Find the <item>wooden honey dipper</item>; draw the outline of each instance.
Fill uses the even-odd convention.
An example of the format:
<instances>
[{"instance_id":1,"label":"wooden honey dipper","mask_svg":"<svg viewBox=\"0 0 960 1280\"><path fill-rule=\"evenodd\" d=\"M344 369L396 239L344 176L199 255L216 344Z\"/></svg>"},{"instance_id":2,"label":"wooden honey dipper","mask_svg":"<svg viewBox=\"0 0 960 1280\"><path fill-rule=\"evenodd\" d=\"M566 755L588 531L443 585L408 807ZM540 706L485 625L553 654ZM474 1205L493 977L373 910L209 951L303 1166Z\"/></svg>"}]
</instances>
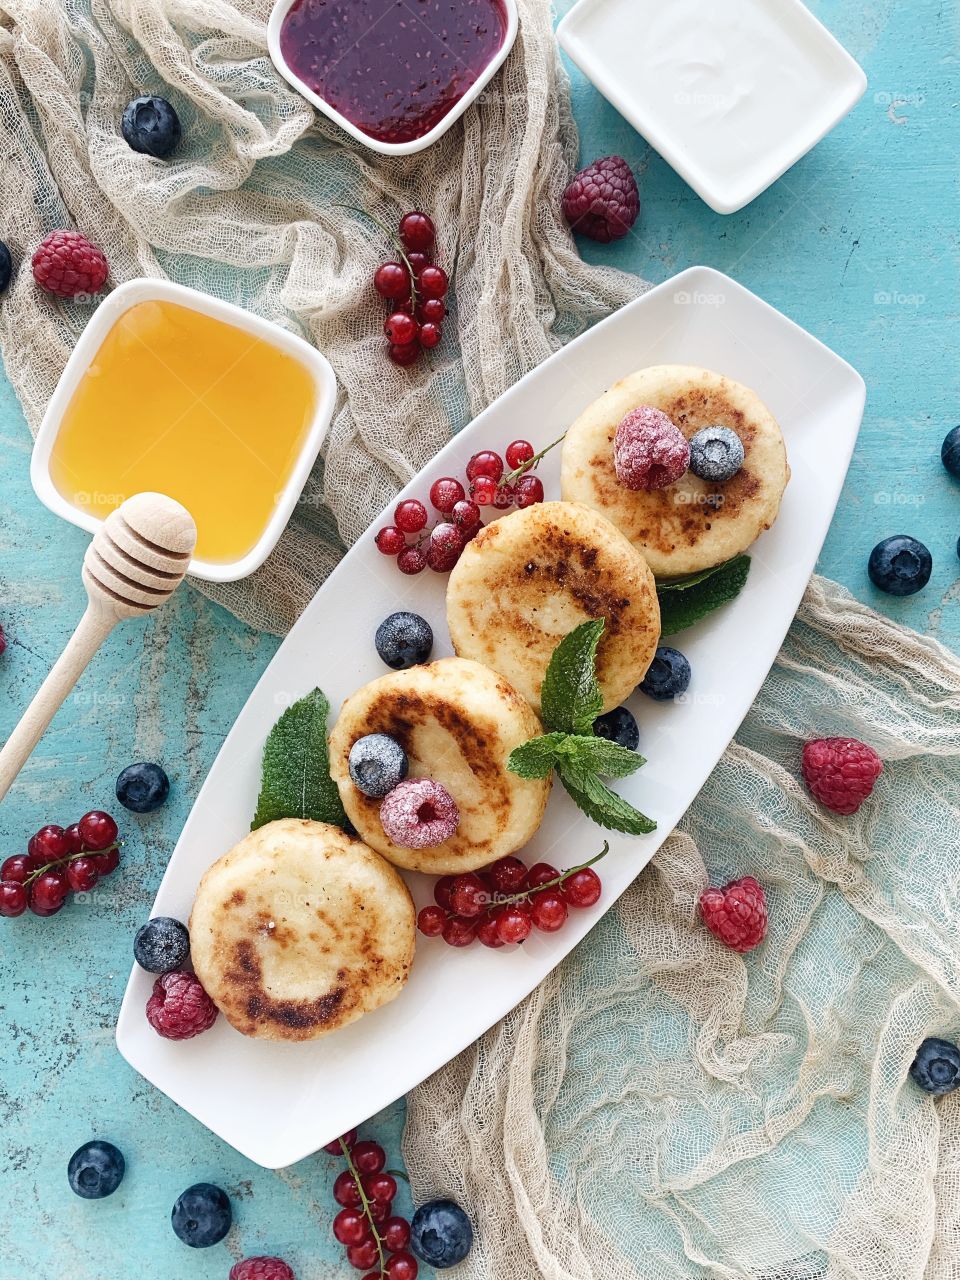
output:
<instances>
[{"instance_id":1,"label":"wooden honey dipper","mask_svg":"<svg viewBox=\"0 0 960 1280\"><path fill-rule=\"evenodd\" d=\"M197 530L191 514L175 500L158 493L142 493L129 498L107 517L88 547L83 560L82 579L88 595L88 607L66 647L0 752L0 801L4 797L55 714L102 643L120 620L147 614L165 603L185 577L196 542Z\"/></svg>"}]
</instances>

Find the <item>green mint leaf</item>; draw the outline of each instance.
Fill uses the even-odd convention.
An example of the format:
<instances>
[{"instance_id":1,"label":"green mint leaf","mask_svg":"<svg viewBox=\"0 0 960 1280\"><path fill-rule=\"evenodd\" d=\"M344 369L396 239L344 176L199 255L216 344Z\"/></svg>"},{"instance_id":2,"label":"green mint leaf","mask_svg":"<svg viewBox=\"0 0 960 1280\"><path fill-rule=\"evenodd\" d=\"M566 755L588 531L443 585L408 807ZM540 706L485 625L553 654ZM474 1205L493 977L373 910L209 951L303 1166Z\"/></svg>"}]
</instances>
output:
<instances>
[{"instance_id":1,"label":"green mint leaf","mask_svg":"<svg viewBox=\"0 0 960 1280\"><path fill-rule=\"evenodd\" d=\"M603 711L603 701L595 670L596 651L605 625L604 619L595 619L579 625L558 644L551 658L541 689L541 714L545 728L551 731L590 735L594 719Z\"/></svg>"},{"instance_id":2,"label":"green mint leaf","mask_svg":"<svg viewBox=\"0 0 960 1280\"><path fill-rule=\"evenodd\" d=\"M605 777L620 778L631 775L646 763L645 759L636 752L606 739L596 736L583 736L569 735L562 747L558 768L563 766L565 758L571 759L575 768Z\"/></svg>"},{"instance_id":3,"label":"green mint leaf","mask_svg":"<svg viewBox=\"0 0 960 1280\"><path fill-rule=\"evenodd\" d=\"M547 777L556 765L568 736L560 731L531 739L517 747L511 753L507 762L507 769L524 778L530 779Z\"/></svg>"},{"instance_id":4,"label":"green mint leaf","mask_svg":"<svg viewBox=\"0 0 960 1280\"><path fill-rule=\"evenodd\" d=\"M740 593L747 579L750 568L750 556L740 555L722 565L707 578L680 591L663 593L662 588L658 587L661 616L661 633L668 637L692 626L710 613L731 601Z\"/></svg>"},{"instance_id":5,"label":"green mint leaf","mask_svg":"<svg viewBox=\"0 0 960 1280\"><path fill-rule=\"evenodd\" d=\"M657 824L604 784L595 774L579 769L570 762L564 762L557 771L563 786L574 801L584 813L600 826L634 835L647 834L655 830Z\"/></svg>"},{"instance_id":6,"label":"green mint leaf","mask_svg":"<svg viewBox=\"0 0 960 1280\"><path fill-rule=\"evenodd\" d=\"M336 785L330 776L327 734L328 701L318 687L286 710L271 730L264 747L261 788L251 829L256 829L272 821L283 818L304 818L344 826L347 820Z\"/></svg>"},{"instance_id":7,"label":"green mint leaf","mask_svg":"<svg viewBox=\"0 0 960 1280\"><path fill-rule=\"evenodd\" d=\"M698 585L722 570L726 564L721 564L686 576L656 581L657 594L669 591L683 591L690 587Z\"/></svg>"}]
</instances>

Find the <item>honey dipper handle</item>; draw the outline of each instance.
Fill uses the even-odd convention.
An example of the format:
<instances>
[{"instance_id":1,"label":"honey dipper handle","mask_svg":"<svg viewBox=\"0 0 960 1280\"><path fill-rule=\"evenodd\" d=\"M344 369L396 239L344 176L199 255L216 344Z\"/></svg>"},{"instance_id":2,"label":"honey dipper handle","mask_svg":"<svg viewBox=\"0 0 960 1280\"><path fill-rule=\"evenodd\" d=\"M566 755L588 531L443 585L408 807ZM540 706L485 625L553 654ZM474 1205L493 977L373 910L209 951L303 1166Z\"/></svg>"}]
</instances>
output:
<instances>
[{"instance_id":1,"label":"honey dipper handle","mask_svg":"<svg viewBox=\"0 0 960 1280\"><path fill-rule=\"evenodd\" d=\"M81 619L73 635L0 752L0 801L4 798L32 751L91 659L118 621L116 614L91 603Z\"/></svg>"}]
</instances>

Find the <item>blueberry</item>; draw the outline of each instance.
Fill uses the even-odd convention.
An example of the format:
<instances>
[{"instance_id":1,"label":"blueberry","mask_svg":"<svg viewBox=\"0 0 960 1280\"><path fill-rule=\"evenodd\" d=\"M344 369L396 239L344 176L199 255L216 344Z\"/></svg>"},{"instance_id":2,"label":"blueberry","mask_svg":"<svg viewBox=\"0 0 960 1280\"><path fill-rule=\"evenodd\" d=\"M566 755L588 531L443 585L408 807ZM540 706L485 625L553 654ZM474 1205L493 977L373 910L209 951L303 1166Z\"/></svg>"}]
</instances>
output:
<instances>
[{"instance_id":1,"label":"blueberry","mask_svg":"<svg viewBox=\"0 0 960 1280\"><path fill-rule=\"evenodd\" d=\"M932 568L932 556L925 545L908 535L895 535L878 543L871 552L868 564L868 575L877 588L887 593L898 596L911 595L923 588L930 579Z\"/></svg>"},{"instance_id":2,"label":"blueberry","mask_svg":"<svg viewBox=\"0 0 960 1280\"><path fill-rule=\"evenodd\" d=\"M453 1267L463 1260L470 1251L473 1241L473 1230L470 1220L461 1208L453 1201L441 1199L429 1202L417 1209L411 1223L411 1246L414 1253L430 1266L441 1269Z\"/></svg>"},{"instance_id":3,"label":"blueberry","mask_svg":"<svg viewBox=\"0 0 960 1280\"><path fill-rule=\"evenodd\" d=\"M960 480L960 425L948 432L943 442L941 450L941 459L944 467L950 475Z\"/></svg>"},{"instance_id":4,"label":"blueberry","mask_svg":"<svg viewBox=\"0 0 960 1280\"><path fill-rule=\"evenodd\" d=\"M744 446L739 436L731 428L715 425L700 429L689 441L690 453L689 470L703 480L716 482L730 480L741 468L744 461Z\"/></svg>"},{"instance_id":5,"label":"blueberry","mask_svg":"<svg viewBox=\"0 0 960 1280\"><path fill-rule=\"evenodd\" d=\"M137 813L147 813L159 808L167 799L170 787L168 776L160 766L154 763L142 762L129 765L119 775L116 782L116 793L118 801L127 809Z\"/></svg>"},{"instance_id":6,"label":"blueberry","mask_svg":"<svg viewBox=\"0 0 960 1280\"><path fill-rule=\"evenodd\" d=\"M394 739L384 734L377 733L364 736L355 741L349 753L348 765L351 778L357 788L365 795L372 798L383 798L406 777L409 766L408 758L402 746Z\"/></svg>"},{"instance_id":7,"label":"blueberry","mask_svg":"<svg viewBox=\"0 0 960 1280\"><path fill-rule=\"evenodd\" d=\"M638 690L657 701L664 701L673 699L684 693L690 684L691 676L690 664L684 655L674 648L667 646L662 646L657 648L654 658Z\"/></svg>"},{"instance_id":8,"label":"blueberry","mask_svg":"<svg viewBox=\"0 0 960 1280\"><path fill-rule=\"evenodd\" d=\"M109 1142L94 1140L83 1144L70 1159L67 1172L70 1188L78 1196L89 1199L99 1199L111 1195L121 1183L125 1170L125 1160L118 1148Z\"/></svg>"},{"instance_id":9,"label":"blueberry","mask_svg":"<svg viewBox=\"0 0 960 1280\"><path fill-rule=\"evenodd\" d=\"M408 612L397 612L386 618L377 629L375 643L379 655L386 665L394 669L402 670L427 661L433 647L433 632L428 622L418 615Z\"/></svg>"},{"instance_id":10,"label":"blueberry","mask_svg":"<svg viewBox=\"0 0 960 1280\"><path fill-rule=\"evenodd\" d=\"M229 1198L221 1188L209 1183L198 1183L185 1190L176 1201L171 1214L172 1228L180 1240L192 1248L204 1248L213 1246L225 1237L232 1223L232 1212Z\"/></svg>"},{"instance_id":11,"label":"blueberry","mask_svg":"<svg viewBox=\"0 0 960 1280\"><path fill-rule=\"evenodd\" d=\"M187 927L176 919L168 917L155 917L138 930L134 940L134 955L137 963L148 972L160 974L182 969L189 953L190 941Z\"/></svg>"},{"instance_id":12,"label":"blueberry","mask_svg":"<svg viewBox=\"0 0 960 1280\"><path fill-rule=\"evenodd\" d=\"M133 150L164 160L173 152L181 138L181 126L177 113L171 104L163 98L155 96L142 96L131 101L124 110L121 123L122 135Z\"/></svg>"},{"instance_id":13,"label":"blueberry","mask_svg":"<svg viewBox=\"0 0 960 1280\"><path fill-rule=\"evenodd\" d=\"M6 244L0 241L0 293L4 292L7 288L10 282L12 274L12 260L9 248Z\"/></svg>"},{"instance_id":14,"label":"blueberry","mask_svg":"<svg viewBox=\"0 0 960 1280\"><path fill-rule=\"evenodd\" d=\"M620 706L598 717L593 724L593 730L595 735L611 741L629 750L636 750L639 745L639 730L635 718L627 708Z\"/></svg>"},{"instance_id":15,"label":"blueberry","mask_svg":"<svg viewBox=\"0 0 960 1280\"><path fill-rule=\"evenodd\" d=\"M942 1096L952 1092L960 1086L960 1050L956 1045L941 1039L933 1037L924 1040L920 1046L910 1070L910 1075L918 1086L925 1091L935 1096Z\"/></svg>"}]
</instances>

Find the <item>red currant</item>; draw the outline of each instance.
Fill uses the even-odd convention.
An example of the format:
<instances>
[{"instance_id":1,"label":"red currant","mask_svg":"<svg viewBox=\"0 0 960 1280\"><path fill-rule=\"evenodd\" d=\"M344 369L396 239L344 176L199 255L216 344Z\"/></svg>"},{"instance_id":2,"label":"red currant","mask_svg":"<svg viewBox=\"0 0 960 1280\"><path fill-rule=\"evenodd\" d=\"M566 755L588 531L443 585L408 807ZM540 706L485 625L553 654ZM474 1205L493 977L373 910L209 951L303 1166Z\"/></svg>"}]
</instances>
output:
<instances>
[{"instance_id":1,"label":"red currant","mask_svg":"<svg viewBox=\"0 0 960 1280\"><path fill-rule=\"evenodd\" d=\"M567 904L555 890L549 890L534 895L531 902L531 912L534 925L543 932L553 932L559 930L566 921L568 914Z\"/></svg>"},{"instance_id":2,"label":"red currant","mask_svg":"<svg viewBox=\"0 0 960 1280\"><path fill-rule=\"evenodd\" d=\"M404 263L392 261L380 266L374 275L374 285L378 293L387 300L398 300L409 297L411 290L411 279L409 270Z\"/></svg>"},{"instance_id":3,"label":"red currant","mask_svg":"<svg viewBox=\"0 0 960 1280\"><path fill-rule=\"evenodd\" d=\"M441 299L445 297L449 288L449 281L446 272L440 267L429 265L423 267L418 276L418 288L421 295L424 299Z\"/></svg>"},{"instance_id":4,"label":"red currant","mask_svg":"<svg viewBox=\"0 0 960 1280\"><path fill-rule=\"evenodd\" d=\"M526 877L525 887L529 889L536 889L551 881L555 880L560 876L560 872L549 864L543 863L537 863L530 868Z\"/></svg>"},{"instance_id":5,"label":"red currant","mask_svg":"<svg viewBox=\"0 0 960 1280\"><path fill-rule=\"evenodd\" d=\"M427 562L430 568L438 572L446 572L454 567L464 547L464 540L461 530L451 523L445 521L435 526L431 533L427 556Z\"/></svg>"},{"instance_id":6,"label":"red currant","mask_svg":"<svg viewBox=\"0 0 960 1280\"><path fill-rule=\"evenodd\" d=\"M517 468L530 461L536 454L532 444L525 440L517 440L510 443L505 452L507 466L512 470Z\"/></svg>"},{"instance_id":7,"label":"red currant","mask_svg":"<svg viewBox=\"0 0 960 1280\"><path fill-rule=\"evenodd\" d=\"M362 1174L378 1174L386 1165L386 1155L384 1150L378 1143L371 1141L363 1141L357 1143L352 1152L352 1158L355 1168Z\"/></svg>"},{"instance_id":8,"label":"red currant","mask_svg":"<svg viewBox=\"0 0 960 1280\"><path fill-rule=\"evenodd\" d=\"M427 510L423 503L416 499L408 499L399 503L395 510L394 516L397 527L406 533L412 534L419 532L425 528L428 518Z\"/></svg>"},{"instance_id":9,"label":"red currant","mask_svg":"<svg viewBox=\"0 0 960 1280\"><path fill-rule=\"evenodd\" d=\"M71 854L80 852L84 849L83 840L78 823L73 823L64 830L64 834L69 846L68 852Z\"/></svg>"},{"instance_id":10,"label":"red currant","mask_svg":"<svg viewBox=\"0 0 960 1280\"><path fill-rule=\"evenodd\" d=\"M398 1252L406 1248L410 1239L410 1225L406 1219L395 1216L388 1219L384 1225L384 1229L381 1234L385 1245L390 1252Z\"/></svg>"},{"instance_id":11,"label":"red currant","mask_svg":"<svg viewBox=\"0 0 960 1280\"><path fill-rule=\"evenodd\" d=\"M427 253L418 251L414 251L407 254L411 270L418 282L421 271L431 263Z\"/></svg>"},{"instance_id":12,"label":"red currant","mask_svg":"<svg viewBox=\"0 0 960 1280\"><path fill-rule=\"evenodd\" d=\"M41 873L31 885L28 894L30 908L38 915L50 915L60 910L65 903L68 893L66 877L60 872L51 870Z\"/></svg>"},{"instance_id":13,"label":"red currant","mask_svg":"<svg viewBox=\"0 0 960 1280\"><path fill-rule=\"evenodd\" d=\"M397 565L401 572L407 575L415 575L423 571L426 567L426 558L423 552L417 547L408 547L397 556Z\"/></svg>"},{"instance_id":14,"label":"red currant","mask_svg":"<svg viewBox=\"0 0 960 1280\"><path fill-rule=\"evenodd\" d=\"M362 1178L362 1185L367 1196L371 1200L383 1203L391 1203L396 1196L398 1188L396 1180L391 1174L379 1172Z\"/></svg>"},{"instance_id":15,"label":"red currant","mask_svg":"<svg viewBox=\"0 0 960 1280\"><path fill-rule=\"evenodd\" d=\"M95 854L92 859L96 866L101 877L111 874L118 867L120 860L120 853L118 848L114 848L107 851Z\"/></svg>"},{"instance_id":16,"label":"red currant","mask_svg":"<svg viewBox=\"0 0 960 1280\"><path fill-rule=\"evenodd\" d=\"M536 475L526 474L517 481L514 490L515 501L518 508L524 508L541 503L544 499L544 487L542 481Z\"/></svg>"},{"instance_id":17,"label":"red currant","mask_svg":"<svg viewBox=\"0 0 960 1280\"><path fill-rule=\"evenodd\" d=\"M497 920L498 933L502 941L506 944L522 943L529 935L532 929L532 921L530 908L524 903L507 904L500 910Z\"/></svg>"},{"instance_id":18,"label":"red currant","mask_svg":"<svg viewBox=\"0 0 960 1280\"><path fill-rule=\"evenodd\" d=\"M481 507L493 505L496 499L498 488L496 480L490 477L481 475L471 481L470 489L471 497L476 504Z\"/></svg>"},{"instance_id":19,"label":"red currant","mask_svg":"<svg viewBox=\"0 0 960 1280\"><path fill-rule=\"evenodd\" d=\"M390 344L388 351L389 358L396 364L402 367L410 366L419 359L422 349L417 341L405 345L397 344Z\"/></svg>"},{"instance_id":20,"label":"red currant","mask_svg":"<svg viewBox=\"0 0 960 1280\"><path fill-rule=\"evenodd\" d=\"M394 1254L386 1263L385 1274L388 1280L416 1280L418 1273L418 1265L415 1259L409 1252L403 1251Z\"/></svg>"},{"instance_id":21,"label":"red currant","mask_svg":"<svg viewBox=\"0 0 960 1280\"><path fill-rule=\"evenodd\" d=\"M500 859L487 868L486 873L496 891L502 894L508 895L517 893L523 884L527 873L527 868L523 862L514 856L507 856Z\"/></svg>"},{"instance_id":22,"label":"red currant","mask_svg":"<svg viewBox=\"0 0 960 1280\"><path fill-rule=\"evenodd\" d=\"M364 1240L360 1243L349 1246L347 1250L347 1261L358 1270L365 1270L375 1264L379 1258L379 1251L376 1243L371 1234L369 1238Z\"/></svg>"},{"instance_id":23,"label":"red currant","mask_svg":"<svg viewBox=\"0 0 960 1280\"><path fill-rule=\"evenodd\" d=\"M368 1211L370 1216L377 1225L381 1225L386 1222L392 1213L392 1201L383 1202L377 1201L371 1201L368 1206Z\"/></svg>"},{"instance_id":24,"label":"red currant","mask_svg":"<svg viewBox=\"0 0 960 1280\"><path fill-rule=\"evenodd\" d=\"M465 498L465 490L460 481L453 477L442 477L433 483L430 489L430 500L435 509L444 514L450 514L458 502Z\"/></svg>"},{"instance_id":25,"label":"red currant","mask_svg":"<svg viewBox=\"0 0 960 1280\"><path fill-rule=\"evenodd\" d=\"M29 855L15 855L6 859L0 866L0 881L22 884L34 868L33 862Z\"/></svg>"},{"instance_id":26,"label":"red currant","mask_svg":"<svg viewBox=\"0 0 960 1280\"><path fill-rule=\"evenodd\" d=\"M69 888L76 892L88 892L93 889L99 879L99 869L93 857L85 857L81 856L68 863L65 868L65 874Z\"/></svg>"},{"instance_id":27,"label":"red currant","mask_svg":"<svg viewBox=\"0 0 960 1280\"><path fill-rule=\"evenodd\" d=\"M402 311L397 311L389 315L384 325L384 332L391 342L398 345L406 345L416 341L419 331L419 327L412 315Z\"/></svg>"},{"instance_id":28,"label":"red currant","mask_svg":"<svg viewBox=\"0 0 960 1280\"><path fill-rule=\"evenodd\" d=\"M21 883L10 881L3 881L0 885L0 916L10 918L22 915L27 906L27 891Z\"/></svg>"},{"instance_id":29,"label":"red currant","mask_svg":"<svg viewBox=\"0 0 960 1280\"><path fill-rule=\"evenodd\" d=\"M455 878L451 875L447 875L439 878L434 885L434 898L436 903L446 911L452 910L452 892Z\"/></svg>"},{"instance_id":30,"label":"red currant","mask_svg":"<svg viewBox=\"0 0 960 1280\"><path fill-rule=\"evenodd\" d=\"M114 819L104 811L90 811L79 820L78 827L85 849L95 851L105 850L117 840L118 828Z\"/></svg>"},{"instance_id":31,"label":"red currant","mask_svg":"<svg viewBox=\"0 0 960 1280\"><path fill-rule=\"evenodd\" d=\"M437 937L442 935L446 919L446 913L440 906L426 906L419 912L417 921L420 932L429 937Z\"/></svg>"},{"instance_id":32,"label":"red currant","mask_svg":"<svg viewBox=\"0 0 960 1280\"><path fill-rule=\"evenodd\" d=\"M495 508L499 510L505 510L512 506L514 502L514 491L512 486L500 483L498 486L493 504Z\"/></svg>"},{"instance_id":33,"label":"red currant","mask_svg":"<svg viewBox=\"0 0 960 1280\"><path fill-rule=\"evenodd\" d=\"M358 1244L370 1234L369 1225L365 1217L359 1210L344 1208L335 1217L333 1221L333 1233L338 1242L344 1245Z\"/></svg>"},{"instance_id":34,"label":"red currant","mask_svg":"<svg viewBox=\"0 0 960 1280\"><path fill-rule=\"evenodd\" d=\"M497 949L505 945L499 934L498 922L499 912L495 911L485 916L478 925L476 931L476 936L482 945L492 949Z\"/></svg>"},{"instance_id":35,"label":"red currant","mask_svg":"<svg viewBox=\"0 0 960 1280\"><path fill-rule=\"evenodd\" d=\"M420 329L419 338L421 345L424 349L433 349L439 344L442 338L442 331L440 326L431 322L425 322Z\"/></svg>"},{"instance_id":36,"label":"red currant","mask_svg":"<svg viewBox=\"0 0 960 1280\"><path fill-rule=\"evenodd\" d=\"M451 905L455 914L468 918L479 916L490 904L490 891L476 873L467 873L455 877L451 895Z\"/></svg>"},{"instance_id":37,"label":"red currant","mask_svg":"<svg viewBox=\"0 0 960 1280\"><path fill-rule=\"evenodd\" d=\"M569 906L576 908L586 908L595 904L600 898L602 888L600 878L592 868L584 868L574 872L564 880L560 888L560 893Z\"/></svg>"},{"instance_id":38,"label":"red currant","mask_svg":"<svg viewBox=\"0 0 960 1280\"><path fill-rule=\"evenodd\" d=\"M338 1175L334 1183L333 1192L334 1199L345 1208L354 1209L361 1207L362 1200L359 1188L353 1174L349 1170L345 1170Z\"/></svg>"},{"instance_id":39,"label":"red currant","mask_svg":"<svg viewBox=\"0 0 960 1280\"><path fill-rule=\"evenodd\" d=\"M475 936L475 921L461 918L456 916L451 916L445 923L442 935L443 939L448 945L460 948L470 946Z\"/></svg>"},{"instance_id":40,"label":"red currant","mask_svg":"<svg viewBox=\"0 0 960 1280\"><path fill-rule=\"evenodd\" d=\"M494 481L499 481L503 475L504 469L503 459L496 453L488 450L482 450L471 456L466 467L466 475L468 480L473 480L481 476L490 478Z\"/></svg>"},{"instance_id":41,"label":"red currant","mask_svg":"<svg viewBox=\"0 0 960 1280\"><path fill-rule=\"evenodd\" d=\"M481 514L479 507L474 501L465 498L455 503L449 514L454 524L464 532L475 529L480 524Z\"/></svg>"},{"instance_id":42,"label":"red currant","mask_svg":"<svg viewBox=\"0 0 960 1280\"><path fill-rule=\"evenodd\" d=\"M440 324L448 313L444 303L441 299L427 298L418 306L416 314L418 320L422 323Z\"/></svg>"},{"instance_id":43,"label":"red currant","mask_svg":"<svg viewBox=\"0 0 960 1280\"><path fill-rule=\"evenodd\" d=\"M406 543L403 531L394 526L387 526L380 529L376 535L375 542L378 550L383 554L389 556L396 556L405 548Z\"/></svg>"},{"instance_id":44,"label":"red currant","mask_svg":"<svg viewBox=\"0 0 960 1280\"><path fill-rule=\"evenodd\" d=\"M70 842L61 826L50 824L41 828L30 840L28 844L28 851L35 866L39 866L56 861L66 856L70 850Z\"/></svg>"},{"instance_id":45,"label":"red currant","mask_svg":"<svg viewBox=\"0 0 960 1280\"><path fill-rule=\"evenodd\" d=\"M324 1146L323 1150L329 1154L339 1156L343 1155L341 1140L348 1148L352 1148L357 1139L357 1129L352 1129Z\"/></svg>"},{"instance_id":46,"label":"red currant","mask_svg":"<svg viewBox=\"0 0 960 1280\"><path fill-rule=\"evenodd\" d=\"M428 251L433 245L435 241L435 227L431 217L421 212L415 211L405 214L399 224L400 236L405 248L412 251Z\"/></svg>"}]
</instances>

